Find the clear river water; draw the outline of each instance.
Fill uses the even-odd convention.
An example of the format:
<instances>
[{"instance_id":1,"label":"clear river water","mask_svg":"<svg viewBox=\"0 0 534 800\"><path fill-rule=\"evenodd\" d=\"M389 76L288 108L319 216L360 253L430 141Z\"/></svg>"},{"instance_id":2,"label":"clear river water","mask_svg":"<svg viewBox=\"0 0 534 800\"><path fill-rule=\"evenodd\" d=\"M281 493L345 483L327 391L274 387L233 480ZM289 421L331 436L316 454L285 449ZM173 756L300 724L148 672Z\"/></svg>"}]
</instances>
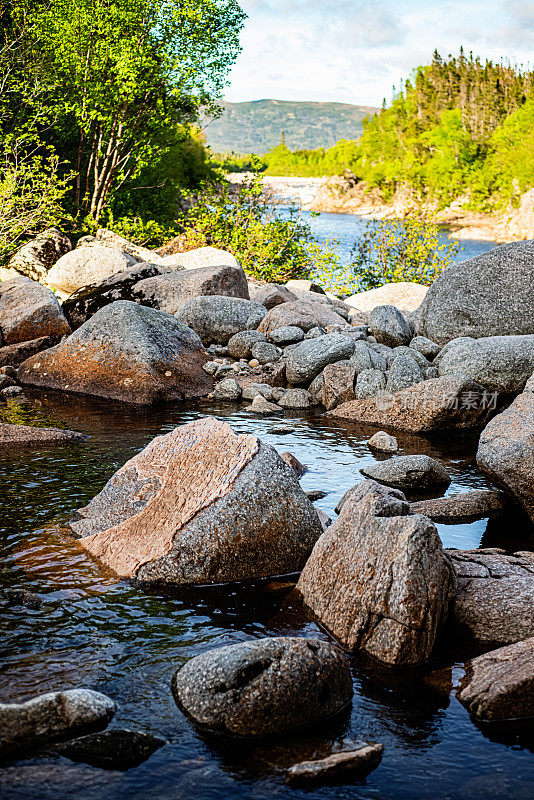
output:
<instances>
[{"instance_id":1,"label":"clear river water","mask_svg":"<svg viewBox=\"0 0 534 800\"><path fill-rule=\"evenodd\" d=\"M236 432L253 432L280 451L290 451L309 468L302 480L304 490L325 490L326 494L316 505L330 515L344 491L362 478L359 469L377 459L366 446L371 430L332 421L319 414L283 414L295 431L287 436L270 432L274 419L258 419L243 406L202 403L145 410L99 400L32 390L28 406L12 405L0 412L1 420L65 427L89 434L84 442L51 448L13 449L0 451L0 585L29 589L44 601L39 609L7 605L0 610L0 701L21 701L46 691L84 686L104 692L119 704L112 726L145 730L164 737L168 742L142 765L127 771L104 771L46 751L0 767L1 800L244 800L307 798L350 800L528 800L534 796L533 732L477 726L455 697L454 689L463 674L463 661L469 651L446 632L427 671L395 673L352 658L354 696L351 708L334 720L299 734L254 742L214 739L198 732L176 707L169 687L173 672L191 657L210 648L272 635L328 636L290 594L296 576L254 585L236 585L166 593L144 591L103 572L58 526L94 496L113 473L151 439L201 415L213 414L229 422ZM298 760L320 756L361 739L383 742L385 750L381 765L365 779L306 789L287 787L283 770ZM475 464L476 435L426 439L400 434L401 453L425 453L441 460L453 476L448 494L489 485ZM523 535L508 524L483 521L465 525L437 526L446 547L493 546L520 549ZM326 227L333 216L339 232L339 215L323 215L313 221ZM430 680L426 673L439 670Z\"/></svg>"}]
</instances>

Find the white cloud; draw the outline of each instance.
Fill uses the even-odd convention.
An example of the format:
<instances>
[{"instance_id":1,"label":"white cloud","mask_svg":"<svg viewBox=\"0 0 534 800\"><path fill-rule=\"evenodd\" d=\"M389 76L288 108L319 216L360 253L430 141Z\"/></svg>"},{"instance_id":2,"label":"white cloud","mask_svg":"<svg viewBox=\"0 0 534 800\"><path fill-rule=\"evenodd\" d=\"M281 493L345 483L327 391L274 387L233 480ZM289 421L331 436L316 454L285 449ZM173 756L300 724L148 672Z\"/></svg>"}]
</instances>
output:
<instances>
[{"instance_id":1,"label":"white cloud","mask_svg":"<svg viewBox=\"0 0 534 800\"><path fill-rule=\"evenodd\" d=\"M384 96L390 97L392 85L398 85L416 65L428 62L435 47L443 54L456 53L461 45L484 58L498 59L502 56L516 62L526 62L531 56L532 33L534 29L534 6L530 0L451 0L439 6L430 6L426 0L340 0L332 4L319 0L244 0L241 4L249 17L242 35L243 50L233 70L226 99L234 101L270 98L293 100L322 100L379 105Z\"/></svg>"}]
</instances>

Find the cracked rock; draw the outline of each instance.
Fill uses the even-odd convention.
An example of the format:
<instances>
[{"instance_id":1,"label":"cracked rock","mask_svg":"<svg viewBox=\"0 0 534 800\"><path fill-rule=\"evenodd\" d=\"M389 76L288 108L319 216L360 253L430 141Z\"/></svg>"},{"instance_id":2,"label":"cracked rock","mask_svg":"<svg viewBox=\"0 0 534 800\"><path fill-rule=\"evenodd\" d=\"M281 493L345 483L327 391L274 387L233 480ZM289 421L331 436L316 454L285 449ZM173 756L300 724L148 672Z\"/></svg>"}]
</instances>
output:
<instances>
[{"instance_id":1,"label":"cracked rock","mask_svg":"<svg viewBox=\"0 0 534 800\"><path fill-rule=\"evenodd\" d=\"M534 716L534 636L526 640L503 647L472 659L466 666L466 673L457 697L474 716L481 720L493 722Z\"/></svg>"},{"instance_id":2,"label":"cracked rock","mask_svg":"<svg viewBox=\"0 0 534 800\"><path fill-rule=\"evenodd\" d=\"M454 597L456 581L451 561L444 552L435 526L423 516L375 517L376 499L371 492L367 497L354 496L345 500L339 518L319 539L301 574L297 587L307 605L344 646L352 650L360 650L386 663L394 665L413 665L422 663L429 658L439 629L446 617L450 600Z\"/></svg>"},{"instance_id":3,"label":"cracked rock","mask_svg":"<svg viewBox=\"0 0 534 800\"><path fill-rule=\"evenodd\" d=\"M455 624L479 646L488 649L516 642L534 636L534 553L523 552L510 555L499 549L482 549L478 550L448 550L458 577L458 589L451 611Z\"/></svg>"},{"instance_id":4,"label":"cracked rock","mask_svg":"<svg viewBox=\"0 0 534 800\"><path fill-rule=\"evenodd\" d=\"M273 637L241 643L206 652L192 659L176 672L172 680L173 695L180 709L197 724L216 733L238 736L259 736L279 733L303 727L334 715L350 702L353 691L349 662L341 650L334 645L320 640L294 637Z\"/></svg>"}]
</instances>

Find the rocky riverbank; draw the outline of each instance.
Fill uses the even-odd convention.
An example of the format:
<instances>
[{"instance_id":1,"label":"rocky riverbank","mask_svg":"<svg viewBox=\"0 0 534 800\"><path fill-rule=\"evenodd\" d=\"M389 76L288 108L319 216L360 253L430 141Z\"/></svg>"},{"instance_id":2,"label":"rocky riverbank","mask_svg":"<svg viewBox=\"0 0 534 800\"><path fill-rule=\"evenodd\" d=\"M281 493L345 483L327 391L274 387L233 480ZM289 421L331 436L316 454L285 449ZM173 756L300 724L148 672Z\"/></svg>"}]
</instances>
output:
<instances>
[{"instance_id":1,"label":"rocky riverbank","mask_svg":"<svg viewBox=\"0 0 534 800\"><path fill-rule=\"evenodd\" d=\"M280 453L255 433L241 433L209 413L158 435L125 463L62 526L62 536L96 561L96 568L147 590L180 590L301 574L292 593L303 636L276 635L208 649L176 667L168 688L186 719L209 736L276 737L340 716L351 703L354 688L349 657L372 659L378 683L382 669L430 673L437 648L448 667L455 661L446 636L465 637L477 657L467 660L458 698L477 722L516 722L533 716L534 555L527 537L521 549L445 549L433 519L484 518L514 511L534 523L534 268L534 242L515 242L447 269L427 291L405 285L402 308L387 302L389 287L383 287L379 305L358 294L343 302L305 280L281 286L250 281L232 255L209 248L168 256L141 250L106 230L50 262L43 237L41 284L19 273L0 284L0 404L24 403L24 391L36 387L60 391L66 408L76 394L141 408L183 403L192 398L215 403L240 404L259 419L271 418L282 433L287 409L336 421L342 433L364 424L375 430L367 445L382 458L360 470L361 476L340 500L333 520L318 510L299 482L306 469L291 452ZM101 733L115 712L115 701L94 692L70 695L59 688L55 692L0 706L0 756L7 760L51 748L69 759L126 768L166 746L166 738L118 728ZM478 464L500 489L444 498L452 474L438 459L420 452L396 456L401 433L456 436L466 432L479 437ZM283 773L289 784L365 774L380 767L384 743L366 740L288 764ZM33 442L24 424L0 429L0 445L48 446L84 442L72 431L49 430ZM316 620L331 641L306 636L306 625ZM67 295L61 304L47 285ZM34 244L32 270L40 250Z\"/></svg>"},{"instance_id":2,"label":"rocky riverbank","mask_svg":"<svg viewBox=\"0 0 534 800\"><path fill-rule=\"evenodd\" d=\"M460 197L444 209L439 209L435 204L418 202L413 191L408 187L399 187L391 200L385 201L379 190L368 186L349 177L335 176L328 178L298 178L265 176L262 181L268 196L282 203L296 202L309 211L352 214L368 219L397 219L420 214L450 228L452 237L460 240L473 239L503 243L534 238L534 188L519 197L516 206L510 207L499 213L485 213L466 210L469 198ZM244 178L241 174L229 175L231 182L238 182Z\"/></svg>"}]
</instances>

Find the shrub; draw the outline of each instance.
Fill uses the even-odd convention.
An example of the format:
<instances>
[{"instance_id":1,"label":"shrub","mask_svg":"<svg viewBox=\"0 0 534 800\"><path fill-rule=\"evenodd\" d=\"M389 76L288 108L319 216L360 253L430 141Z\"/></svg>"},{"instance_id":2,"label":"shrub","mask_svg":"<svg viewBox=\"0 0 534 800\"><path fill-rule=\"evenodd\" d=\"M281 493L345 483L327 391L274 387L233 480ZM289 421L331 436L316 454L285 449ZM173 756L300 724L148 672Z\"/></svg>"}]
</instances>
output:
<instances>
[{"instance_id":1,"label":"shrub","mask_svg":"<svg viewBox=\"0 0 534 800\"><path fill-rule=\"evenodd\" d=\"M318 243L309 226L302 218L298 209L292 206L281 215L276 207L269 203L263 192L260 177L256 175L235 187L227 183L217 186L205 185L201 194L195 198L188 210L183 212L178 220L185 234L186 249L210 245L231 252L249 275L261 280L283 283L290 279L310 277L314 272L328 264L335 263L336 256Z\"/></svg>"},{"instance_id":2,"label":"shrub","mask_svg":"<svg viewBox=\"0 0 534 800\"><path fill-rule=\"evenodd\" d=\"M5 143L1 157L0 169L0 263L5 263L18 247L24 239L36 235L46 228L55 225L62 226L66 218L62 208L62 200L69 188L72 176L61 179L57 175L58 158L50 154L44 155L37 152L20 151L15 142Z\"/></svg>"},{"instance_id":3,"label":"shrub","mask_svg":"<svg viewBox=\"0 0 534 800\"><path fill-rule=\"evenodd\" d=\"M351 267L361 292L389 283L409 281L429 286L445 268L452 264L459 248L456 242L444 241L440 240L440 230L438 225L418 219L407 219L401 222L372 222L368 224L361 237L355 244L351 252Z\"/></svg>"}]
</instances>

